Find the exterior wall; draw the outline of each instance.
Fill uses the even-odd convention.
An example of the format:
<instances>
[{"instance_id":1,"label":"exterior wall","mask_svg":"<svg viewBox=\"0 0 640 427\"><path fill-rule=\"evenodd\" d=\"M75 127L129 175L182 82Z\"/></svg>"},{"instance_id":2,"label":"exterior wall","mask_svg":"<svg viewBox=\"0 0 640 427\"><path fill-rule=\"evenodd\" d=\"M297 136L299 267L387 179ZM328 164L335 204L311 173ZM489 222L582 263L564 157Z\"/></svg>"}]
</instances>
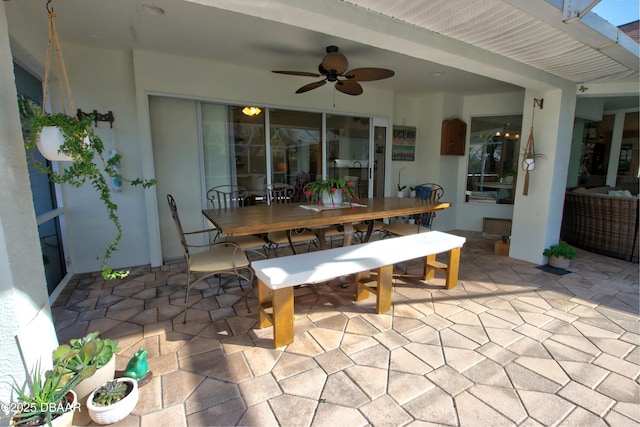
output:
<instances>
[{"instance_id":1,"label":"exterior wall","mask_svg":"<svg viewBox=\"0 0 640 427\"><path fill-rule=\"evenodd\" d=\"M4 83L0 88L0 179L5 185L0 186L0 277L0 310L2 314L0 321L0 402L10 402L12 376L21 385L27 376L16 339L40 313L43 321L32 336L26 336L34 341L35 347L27 348L27 342L23 340L26 352L25 361L29 366L42 355L47 355L56 343L56 339L52 324L38 234L26 163L18 110L16 89L14 85ZM14 80L12 58L9 42L4 3L0 3L0 80L6 82Z\"/></svg>"}]
</instances>

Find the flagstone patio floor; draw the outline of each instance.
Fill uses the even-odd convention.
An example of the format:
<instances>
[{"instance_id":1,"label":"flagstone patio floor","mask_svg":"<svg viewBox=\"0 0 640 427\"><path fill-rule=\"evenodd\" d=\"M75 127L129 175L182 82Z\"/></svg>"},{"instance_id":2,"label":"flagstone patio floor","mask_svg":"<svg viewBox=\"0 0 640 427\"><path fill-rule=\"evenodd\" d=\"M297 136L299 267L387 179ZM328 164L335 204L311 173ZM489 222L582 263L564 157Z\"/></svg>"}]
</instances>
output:
<instances>
[{"instance_id":1,"label":"flagstone patio floor","mask_svg":"<svg viewBox=\"0 0 640 427\"><path fill-rule=\"evenodd\" d=\"M251 312L247 312L240 288L233 282L219 296L217 277L190 292L188 322L184 325L185 263L176 261L160 268L134 267L129 278L105 283L98 273L75 275L52 307L60 343L96 330L104 337L118 339L121 350L116 359L120 371L139 348L147 350L152 380L140 388L140 399L132 414L115 425L120 426L413 426L640 426L640 384L639 270L636 264L579 250L568 274L561 276L540 270L533 264L494 254L495 236L453 231L468 238L462 252L458 287L445 291L443 276L427 282L403 276L395 277L392 311L376 315L374 297L354 303L352 286L344 289L338 279L329 283L305 286L295 290L295 341L286 347L272 348L272 328L257 329L255 290L249 300ZM92 425L86 410L75 414L74 425ZM419 261L408 263L408 274L421 272ZM395 270L404 274L404 264Z\"/></svg>"}]
</instances>

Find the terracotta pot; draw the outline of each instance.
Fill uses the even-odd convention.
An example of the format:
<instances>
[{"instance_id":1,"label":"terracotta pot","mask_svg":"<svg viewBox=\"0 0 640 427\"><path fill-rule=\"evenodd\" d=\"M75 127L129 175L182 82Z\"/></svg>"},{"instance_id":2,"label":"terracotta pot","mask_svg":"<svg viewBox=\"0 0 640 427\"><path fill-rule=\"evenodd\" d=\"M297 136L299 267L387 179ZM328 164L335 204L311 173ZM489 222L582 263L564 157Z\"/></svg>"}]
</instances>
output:
<instances>
[{"instance_id":1,"label":"terracotta pot","mask_svg":"<svg viewBox=\"0 0 640 427\"><path fill-rule=\"evenodd\" d=\"M115 423L123 419L132 412L136 405L139 397L138 384L136 380L128 377L117 378L117 382L127 382L132 385L132 389L129 394L119 401L111 405L102 407L94 404L93 399L96 389L88 396L86 404L89 414L89 415L94 422L100 424L110 424Z\"/></svg>"}]
</instances>

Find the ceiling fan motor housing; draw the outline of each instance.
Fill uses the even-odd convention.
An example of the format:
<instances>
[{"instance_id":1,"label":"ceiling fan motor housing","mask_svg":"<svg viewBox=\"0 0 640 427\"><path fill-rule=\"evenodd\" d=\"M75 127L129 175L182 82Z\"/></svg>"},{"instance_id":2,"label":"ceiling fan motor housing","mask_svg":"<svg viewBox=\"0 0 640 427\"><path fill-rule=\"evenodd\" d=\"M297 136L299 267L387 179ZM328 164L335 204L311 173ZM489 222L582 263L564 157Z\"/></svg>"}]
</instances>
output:
<instances>
[{"instance_id":1,"label":"ceiling fan motor housing","mask_svg":"<svg viewBox=\"0 0 640 427\"><path fill-rule=\"evenodd\" d=\"M334 77L334 79L328 81L335 81L337 76L347 71L348 67L348 61L346 57L342 54L338 52L338 48L335 46L327 46L327 53L322 60L321 64L319 66L319 71L324 75L330 75Z\"/></svg>"}]
</instances>

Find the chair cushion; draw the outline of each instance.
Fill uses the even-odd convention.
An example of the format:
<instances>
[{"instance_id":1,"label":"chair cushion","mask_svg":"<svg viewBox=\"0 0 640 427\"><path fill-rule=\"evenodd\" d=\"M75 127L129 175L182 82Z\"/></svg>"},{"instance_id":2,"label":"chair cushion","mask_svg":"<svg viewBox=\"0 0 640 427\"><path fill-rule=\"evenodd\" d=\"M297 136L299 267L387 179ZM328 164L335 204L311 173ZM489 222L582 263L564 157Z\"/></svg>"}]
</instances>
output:
<instances>
[{"instance_id":1,"label":"chair cushion","mask_svg":"<svg viewBox=\"0 0 640 427\"><path fill-rule=\"evenodd\" d=\"M248 236L228 236L224 241L232 242L236 244L243 250L262 247L267 243L261 238L253 235Z\"/></svg>"},{"instance_id":2,"label":"chair cushion","mask_svg":"<svg viewBox=\"0 0 640 427\"><path fill-rule=\"evenodd\" d=\"M234 246L224 246L220 244L211 249L203 252L195 253L190 255L190 268L192 272L209 272L231 270L237 268L247 267L250 263L242 250Z\"/></svg>"},{"instance_id":3,"label":"chair cushion","mask_svg":"<svg viewBox=\"0 0 640 427\"><path fill-rule=\"evenodd\" d=\"M301 232L291 232L291 239L293 243L305 242L314 240L318 237L314 233L306 229ZM288 244L289 242L287 235L287 231L277 231L268 233L267 238L270 242L277 244Z\"/></svg>"},{"instance_id":4,"label":"chair cushion","mask_svg":"<svg viewBox=\"0 0 640 427\"><path fill-rule=\"evenodd\" d=\"M385 225L384 230L389 233L404 236L421 233L432 231L430 229L421 225L415 224L402 224L393 224Z\"/></svg>"}]
</instances>

